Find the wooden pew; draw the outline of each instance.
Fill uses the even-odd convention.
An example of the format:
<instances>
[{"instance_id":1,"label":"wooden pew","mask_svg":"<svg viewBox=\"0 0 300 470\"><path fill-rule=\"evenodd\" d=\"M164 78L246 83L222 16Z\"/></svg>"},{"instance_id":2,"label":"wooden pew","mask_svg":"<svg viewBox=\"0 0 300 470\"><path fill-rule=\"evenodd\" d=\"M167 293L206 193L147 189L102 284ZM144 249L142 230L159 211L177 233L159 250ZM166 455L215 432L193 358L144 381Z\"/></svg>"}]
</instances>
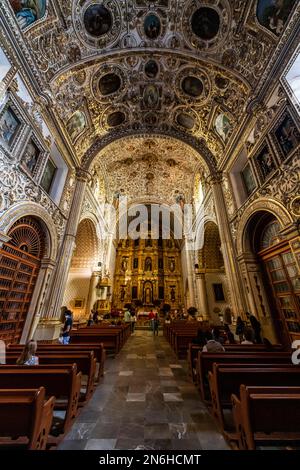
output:
<instances>
[{"instance_id":1,"label":"wooden pew","mask_svg":"<svg viewBox=\"0 0 300 470\"><path fill-rule=\"evenodd\" d=\"M298 447L300 443L300 387L252 387L240 385L239 399L236 395L232 395L232 402L234 419L238 441L239 450L255 450L258 444L269 445L279 443L288 443L297 441Z\"/></svg>"},{"instance_id":2,"label":"wooden pew","mask_svg":"<svg viewBox=\"0 0 300 470\"><path fill-rule=\"evenodd\" d=\"M86 380L85 393L80 394L79 403L82 405L89 400L94 390L95 386L96 360L93 351L69 353L63 352L62 354L55 352L39 351L38 355L39 359L39 364L44 366L49 365L71 365L76 363L78 372L81 372L82 376L86 376ZM19 355L18 353L8 350L6 354L6 364L11 365L15 365Z\"/></svg>"},{"instance_id":3,"label":"wooden pew","mask_svg":"<svg viewBox=\"0 0 300 470\"><path fill-rule=\"evenodd\" d=\"M99 343L83 344L73 344L63 345L59 343L57 344L44 344L38 343L37 356L39 356L40 351L44 352L58 354L65 354L84 352L88 352L92 351L97 362L98 370L96 377L96 381L99 382L100 378L104 375L105 351L103 343ZM11 351L20 353L23 351L24 345L19 345L9 344L7 348L7 352Z\"/></svg>"},{"instance_id":4,"label":"wooden pew","mask_svg":"<svg viewBox=\"0 0 300 470\"><path fill-rule=\"evenodd\" d=\"M10 449L24 447L29 450L45 450L52 422L55 398L51 397L45 402L45 389L41 387L37 389L32 390L24 389L17 390L15 389L0 389L0 451L3 447Z\"/></svg>"},{"instance_id":5,"label":"wooden pew","mask_svg":"<svg viewBox=\"0 0 300 470\"><path fill-rule=\"evenodd\" d=\"M64 434L69 430L77 415L78 405L81 383L81 373L77 371L76 363L72 365L20 366L0 365L0 389L36 389L42 386L46 389L46 397L54 396L56 399L54 409L60 409L66 411L64 419L57 426L54 417L50 434L57 437Z\"/></svg>"},{"instance_id":6,"label":"wooden pew","mask_svg":"<svg viewBox=\"0 0 300 470\"><path fill-rule=\"evenodd\" d=\"M285 348L281 344L273 345L272 350L268 350L264 344L243 345L239 344L224 344L225 351L232 353L240 353L273 352L284 352ZM196 374L193 372L196 368L196 364L198 356L198 353L202 351L203 346L198 346L200 345L190 343L188 347L188 356L187 361L188 359L189 374L195 383L196 381Z\"/></svg>"},{"instance_id":7,"label":"wooden pew","mask_svg":"<svg viewBox=\"0 0 300 470\"><path fill-rule=\"evenodd\" d=\"M239 395L240 385L243 384L247 386L300 386L300 367L292 365L283 365L285 366L267 364L258 366L251 365L247 366L240 364L233 364L229 366L214 363L212 372L209 372L209 382L212 400L212 412L226 438L237 440L237 434L228 428L224 415L224 409L232 410L232 406L231 395Z\"/></svg>"},{"instance_id":8,"label":"wooden pew","mask_svg":"<svg viewBox=\"0 0 300 470\"><path fill-rule=\"evenodd\" d=\"M96 330L92 332L87 331L86 333L84 328L77 331L71 332L71 336L70 343L71 345L76 344L87 344L94 343L98 341L104 344L106 351L110 352L115 355L120 351L120 332L116 331L111 331L99 332Z\"/></svg>"},{"instance_id":9,"label":"wooden pew","mask_svg":"<svg viewBox=\"0 0 300 470\"><path fill-rule=\"evenodd\" d=\"M210 399L208 384L208 373L213 370L213 364L216 363L230 366L232 364L237 363L246 365L249 364L268 364L272 365L279 364L291 364L291 354L287 352L271 353L267 352L251 353L232 353L228 352L218 353L214 353L198 352L198 357L196 365L196 371L197 379L196 381L202 400L206 401Z\"/></svg>"}]
</instances>

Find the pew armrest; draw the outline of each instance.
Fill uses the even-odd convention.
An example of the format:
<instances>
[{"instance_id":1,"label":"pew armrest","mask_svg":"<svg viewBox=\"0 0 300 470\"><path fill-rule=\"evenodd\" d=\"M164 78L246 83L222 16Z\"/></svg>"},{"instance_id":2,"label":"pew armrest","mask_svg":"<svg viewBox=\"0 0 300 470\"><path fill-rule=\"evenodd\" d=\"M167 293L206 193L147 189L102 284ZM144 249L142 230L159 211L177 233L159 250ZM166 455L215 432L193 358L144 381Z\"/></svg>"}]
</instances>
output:
<instances>
[{"instance_id":1,"label":"pew armrest","mask_svg":"<svg viewBox=\"0 0 300 470\"><path fill-rule=\"evenodd\" d=\"M237 434L238 444L239 449L242 450L244 449L243 434L242 416L241 411L241 403L238 397L234 394L233 393L231 397L232 407L232 413L236 431Z\"/></svg>"},{"instance_id":2,"label":"pew armrest","mask_svg":"<svg viewBox=\"0 0 300 470\"><path fill-rule=\"evenodd\" d=\"M45 450L47 445L48 439L52 424L55 399L53 396L44 403L42 412L40 425L38 430L36 442L35 446L35 450Z\"/></svg>"}]
</instances>

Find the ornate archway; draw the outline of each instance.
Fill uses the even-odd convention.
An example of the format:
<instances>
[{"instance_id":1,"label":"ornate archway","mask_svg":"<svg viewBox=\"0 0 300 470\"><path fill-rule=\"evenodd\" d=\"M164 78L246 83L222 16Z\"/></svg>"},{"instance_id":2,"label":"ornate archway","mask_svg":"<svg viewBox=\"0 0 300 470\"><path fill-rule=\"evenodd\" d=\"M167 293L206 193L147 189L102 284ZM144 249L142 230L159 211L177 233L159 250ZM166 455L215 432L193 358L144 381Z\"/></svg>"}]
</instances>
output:
<instances>
[{"instance_id":1,"label":"ornate archway","mask_svg":"<svg viewBox=\"0 0 300 470\"><path fill-rule=\"evenodd\" d=\"M46 234L41 222L36 218L32 216L27 216L15 222L9 230L7 235L11 238L0 250L0 338L7 342L16 342L21 339L37 280L42 260L47 249L46 241Z\"/></svg>"}]
</instances>

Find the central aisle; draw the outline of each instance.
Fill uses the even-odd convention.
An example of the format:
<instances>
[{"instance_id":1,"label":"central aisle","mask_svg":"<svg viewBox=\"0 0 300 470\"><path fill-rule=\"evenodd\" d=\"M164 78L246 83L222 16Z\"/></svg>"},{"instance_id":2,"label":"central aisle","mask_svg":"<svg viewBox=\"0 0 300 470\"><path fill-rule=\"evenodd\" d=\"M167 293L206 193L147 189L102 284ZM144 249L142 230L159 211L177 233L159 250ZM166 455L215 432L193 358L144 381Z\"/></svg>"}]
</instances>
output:
<instances>
[{"instance_id":1,"label":"central aisle","mask_svg":"<svg viewBox=\"0 0 300 470\"><path fill-rule=\"evenodd\" d=\"M186 361L178 361L170 346L160 332L158 337L147 331L137 331L130 338L117 358L108 358L106 362L105 375L87 406L82 410L71 431L60 445L59 449L111 450L116 449L128 450L135 449L152 450L198 450L229 449L218 430L204 404L200 401L198 391L188 378Z\"/></svg>"}]
</instances>

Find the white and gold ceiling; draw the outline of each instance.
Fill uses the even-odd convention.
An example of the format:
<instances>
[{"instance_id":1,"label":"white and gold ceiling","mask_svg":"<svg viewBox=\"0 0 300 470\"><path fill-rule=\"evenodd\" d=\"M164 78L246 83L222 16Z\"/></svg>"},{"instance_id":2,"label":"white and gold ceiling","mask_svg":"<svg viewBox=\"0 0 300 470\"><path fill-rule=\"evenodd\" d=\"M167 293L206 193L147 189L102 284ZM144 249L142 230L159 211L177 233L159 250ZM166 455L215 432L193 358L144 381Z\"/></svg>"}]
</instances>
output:
<instances>
[{"instance_id":1,"label":"white and gold ceiling","mask_svg":"<svg viewBox=\"0 0 300 470\"><path fill-rule=\"evenodd\" d=\"M40 8L29 25L25 25L17 1L7 0L17 17L51 99L58 123L83 166L101 168L107 176L112 191L130 190L148 195L153 191L153 180L161 190L169 178L172 183L172 192L188 193L193 185L191 180L202 157L202 166L211 171L216 169L221 158L229 148L247 116L247 111L267 77L268 66L275 58L279 47L299 17L299 2L295 0L106 0L40 0L35 2ZM149 150L146 145L149 140L155 144Z\"/></svg>"}]
</instances>

